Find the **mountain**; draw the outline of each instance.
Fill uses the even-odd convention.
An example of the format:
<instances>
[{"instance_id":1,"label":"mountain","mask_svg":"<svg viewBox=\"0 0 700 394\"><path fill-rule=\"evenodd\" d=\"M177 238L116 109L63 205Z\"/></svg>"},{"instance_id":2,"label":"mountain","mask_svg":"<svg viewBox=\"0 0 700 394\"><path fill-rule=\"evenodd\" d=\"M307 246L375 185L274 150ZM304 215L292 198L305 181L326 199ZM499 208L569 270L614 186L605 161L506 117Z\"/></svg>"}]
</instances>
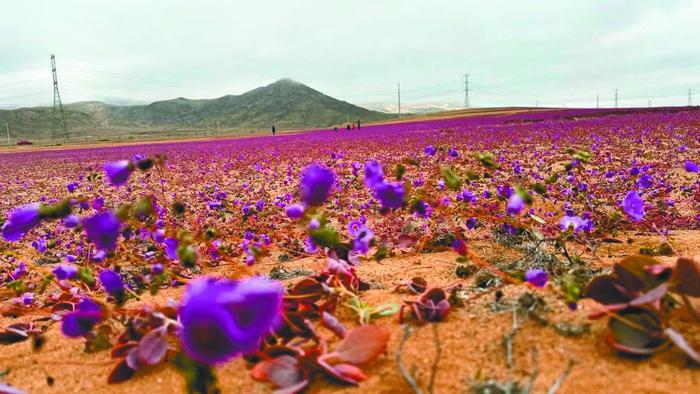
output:
<instances>
[{"instance_id":1,"label":"mountain","mask_svg":"<svg viewBox=\"0 0 700 394\"><path fill-rule=\"evenodd\" d=\"M364 122L388 119L390 114L373 111L333 98L291 79L282 79L269 85L257 88L240 95L227 95L219 98L195 100L183 98L154 102L147 105L114 105L96 101L67 104L63 107L70 136L91 135L108 136L114 134L134 132L205 129L221 128L239 130L268 130L274 123L278 130L321 127L326 127L359 119ZM12 137L30 139L50 137L52 111L51 107L38 107L0 111L0 124L8 121Z\"/></svg>"}]
</instances>

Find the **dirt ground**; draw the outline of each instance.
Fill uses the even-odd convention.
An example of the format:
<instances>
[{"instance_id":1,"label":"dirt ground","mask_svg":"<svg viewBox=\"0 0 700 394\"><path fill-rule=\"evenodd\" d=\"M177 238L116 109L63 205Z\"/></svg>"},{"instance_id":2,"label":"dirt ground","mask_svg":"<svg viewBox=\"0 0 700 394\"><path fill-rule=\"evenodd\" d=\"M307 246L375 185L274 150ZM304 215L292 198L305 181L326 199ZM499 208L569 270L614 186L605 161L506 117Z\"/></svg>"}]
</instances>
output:
<instances>
[{"instance_id":1,"label":"dirt ground","mask_svg":"<svg viewBox=\"0 0 700 394\"><path fill-rule=\"evenodd\" d=\"M434 393L468 393L474 379L517 380L524 385L533 371L538 370L532 392L545 393L572 361L575 365L560 387L559 393L685 393L700 392L700 369L688 365L680 351L673 347L645 361L619 357L604 343L606 329L604 320L589 321L586 316L597 307L593 302L582 301L577 311L570 311L552 285L536 292L545 299L549 309L547 327L531 319L520 318L519 328L513 338L513 367L508 369L503 341L512 328L513 316L510 310L494 310L496 289L476 290L471 286L473 277L462 281L468 289L465 307L452 309L445 322L417 326L412 323L413 333L405 343L402 356L403 362L422 388L427 387L436 352L436 332L442 354L437 364L434 387ZM182 377L169 363L150 369L119 385L107 385L107 376L114 363L107 351L90 354L83 353L83 339L65 339L55 324L46 334L47 341L41 352L33 353L29 341L1 347L0 366L4 381L32 393L162 393L181 392L184 386ZM382 265L372 261L363 262L359 268L359 276L373 284L373 289L363 293L362 299L371 304L396 303L416 298L411 294L393 292L395 285L415 276L425 277L430 285L447 285L459 280L455 275L455 252L445 252L397 256L384 260ZM411 393L399 371L396 359L399 343L404 333L395 316L373 320L392 332L387 354L363 367L369 378L357 388L315 380L308 393ZM217 369L218 380L223 393L265 393L273 391L271 387L250 379L248 367L240 358ZM606 267L644 246L658 244L658 236L630 234L631 243L615 244L599 260L591 259L593 265ZM673 235L671 242L678 256L694 256L700 260L700 231L679 231ZM558 322L568 322L577 325L591 323L590 332L577 337L564 337L552 327ZM472 249L488 260L504 253L503 248L490 241L472 241ZM319 257L281 263L285 268L304 267L314 270L322 268L326 262ZM184 288L162 290L156 297L144 296L142 301L162 303L179 298ZM529 289L513 285L503 287L503 305ZM278 263L271 257L254 266L255 272L266 273ZM700 345L700 330L695 326L686 337L691 344ZM347 326L352 325L352 316L347 309L341 309L338 316ZM19 319L1 318L2 326L32 318L26 316ZM677 260L675 256L657 258L662 262L672 264ZM219 267L215 272L225 275L227 267ZM688 321L681 316L676 324L682 325ZM286 281L293 284L298 278Z\"/></svg>"}]
</instances>

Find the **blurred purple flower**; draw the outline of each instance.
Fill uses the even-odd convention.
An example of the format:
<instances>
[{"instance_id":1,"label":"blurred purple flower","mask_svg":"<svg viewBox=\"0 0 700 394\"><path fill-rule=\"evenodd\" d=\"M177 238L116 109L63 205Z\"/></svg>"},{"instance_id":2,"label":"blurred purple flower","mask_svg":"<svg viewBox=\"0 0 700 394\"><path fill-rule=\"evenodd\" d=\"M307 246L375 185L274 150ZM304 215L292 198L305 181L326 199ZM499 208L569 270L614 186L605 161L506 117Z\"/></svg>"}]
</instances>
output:
<instances>
[{"instance_id":1,"label":"blurred purple flower","mask_svg":"<svg viewBox=\"0 0 700 394\"><path fill-rule=\"evenodd\" d=\"M645 215L645 211L644 202L640 195L635 191L629 191L622 203L624 211L630 216L633 221L641 221Z\"/></svg>"},{"instance_id":2,"label":"blurred purple flower","mask_svg":"<svg viewBox=\"0 0 700 394\"><path fill-rule=\"evenodd\" d=\"M307 205L314 206L323 204L326 200L335 182L335 175L330 169L317 165L310 165L304 170L300 186L302 199Z\"/></svg>"},{"instance_id":3,"label":"blurred purple flower","mask_svg":"<svg viewBox=\"0 0 700 394\"><path fill-rule=\"evenodd\" d=\"M288 217L293 219L297 219L302 217L304 213L304 206L300 204L289 204L291 205L287 206L285 212Z\"/></svg>"},{"instance_id":4,"label":"blurred purple flower","mask_svg":"<svg viewBox=\"0 0 700 394\"><path fill-rule=\"evenodd\" d=\"M83 336L89 333L95 325L101 321L103 316L100 306L92 300L86 298L76 305L76 309L72 312L64 316L61 329L63 334L68 337L74 338Z\"/></svg>"},{"instance_id":5,"label":"blurred purple flower","mask_svg":"<svg viewBox=\"0 0 700 394\"><path fill-rule=\"evenodd\" d=\"M52 272L56 278L56 279L61 280L71 279L75 277L79 269L74 265L70 264L61 264L54 268Z\"/></svg>"},{"instance_id":6,"label":"blurred purple flower","mask_svg":"<svg viewBox=\"0 0 700 394\"><path fill-rule=\"evenodd\" d=\"M119 160L121 161L112 162L105 164L104 167L105 172L111 184L115 186L119 186L127 182L129 176L133 170L133 164L128 160Z\"/></svg>"},{"instance_id":7,"label":"blurred purple flower","mask_svg":"<svg viewBox=\"0 0 700 394\"><path fill-rule=\"evenodd\" d=\"M507 213L512 216L516 215L521 212L524 206L524 202L521 196L517 193L513 193L509 199L507 205Z\"/></svg>"},{"instance_id":8,"label":"blurred purple flower","mask_svg":"<svg viewBox=\"0 0 700 394\"><path fill-rule=\"evenodd\" d=\"M399 183L389 183L385 182L380 184L376 188L375 193L377 198L380 202L382 206L382 209L396 209L400 208L403 204L404 196L404 191L403 186Z\"/></svg>"},{"instance_id":9,"label":"blurred purple flower","mask_svg":"<svg viewBox=\"0 0 700 394\"><path fill-rule=\"evenodd\" d=\"M179 335L184 350L188 356L197 361L209 365L219 364L239 355L257 350L263 337L267 334L279 323L284 289L279 283L259 277L253 277L238 282L208 278L201 278L189 283L179 308L179 319L182 325Z\"/></svg>"},{"instance_id":10,"label":"blurred purple flower","mask_svg":"<svg viewBox=\"0 0 700 394\"><path fill-rule=\"evenodd\" d=\"M541 269L536 268L534 269L529 269L525 274L525 280L529 283L536 287L543 288L546 284L548 280L548 276L546 272Z\"/></svg>"},{"instance_id":11,"label":"blurred purple flower","mask_svg":"<svg viewBox=\"0 0 700 394\"><path fill-rule=\"evenodd\" d=\"M40 204L36 203L33 203L16 208L10 212L8 219L5 222L2 227L2 235L5 240L10 241L18 241L35 226L40 222Z\"/></svg>"},{"instance_id":12,"label":"blurred purple flower","mask_svg":"<svg viewBox=\"0 0 700 394\"><path fill-rule=\"evenodd\" d=\"M368 188L373 189L378 185L382 183L384 179L384 174L383 170L381 166L378 162L374 161L368 161L365 165L365 170L364 183Z\"/></svg>"},{"instance_id":13,"label":"blurred purple flower","mask_svg":"<svg viewBox=\"0 0 700 394\"><path fill-rule=\"evenodd\" d=\"M83 226L87 235L87 238L96 245L99 249L110 250L116 248L118 235L119 237L120 224L119 220L113 212L103 212L105 213L100 213L83 220Z\"/></svg>"}]
</instances>

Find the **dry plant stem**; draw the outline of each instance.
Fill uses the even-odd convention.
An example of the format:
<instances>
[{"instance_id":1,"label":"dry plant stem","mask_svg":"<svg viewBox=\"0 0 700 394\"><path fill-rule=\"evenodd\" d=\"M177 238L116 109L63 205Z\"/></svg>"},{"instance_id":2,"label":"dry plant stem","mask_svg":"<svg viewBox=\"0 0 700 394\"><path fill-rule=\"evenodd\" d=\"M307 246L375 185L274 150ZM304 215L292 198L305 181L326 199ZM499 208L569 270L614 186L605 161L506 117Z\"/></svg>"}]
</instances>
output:
<instances>
[{"instance_id":1,"label":"dry plant stem","mask_svg":"<svg viewBox=\"0 0 700 394\"><path fill-rule=\"evenodd\" d=\"M412 334L414 330L407 324L403 324L404 334L400 341L397 352L396 357L396 362L399 370L406 383L411 387L412 391L416 394L423 394L423 392L417 384L414 378L404 365L401 358L402 358L403 350L405 344L408 339Z\"/></svg>"},{"instance_id":2,"label":"dry plant stem","mask_svg":"<svg viewBox=\"0 0 700 394\"><path fill-rule=\"evenodd\" d=\"M566 369L564 371L557 379L548 390L546 394L556 394L572 370L576 363L571 359L569 359Z\"/></svg>"},{"instance_id":3,"label":"dry plant stem","mask_svg":"<svg viewBox=\"0 0 700 394\"><path fill-rule=\"evenodd\" d=\"M532 371L530 374L527 386L525 388L523 391L525 393L531 393L533 385L539 374L539 370L538 351L536 347L531 347L531 355Z\"/></svg>"},{"instance_id":4,"label":"dry plant stem","mask_svg":"<svg viewBox=\"0 0 700 394\"><path fill-rule=\"evenodd\" d=\"M512 310L513 318L511 331L503 337L503 344L505 349L506 355L506 362L508 369L512 369L514 367L513 346L513 340L516 333L519 327L517 316L517 309L514 307Z\"/></svg>"},{"instance_id":5,"label":"dry plant stem","mask_svg":"<svg viewBox=\"0 0 700 394\"><path fill-rule=\"evenodd\" d=\"M438 369L438 365L441 359L442 355L442 345L439 337L439 333L437 324L432 324L436 353L431 369L431 371L428 388L428 393L433 394L434 392L434 385L435 379Z\"/></svg>"}]
</instances>

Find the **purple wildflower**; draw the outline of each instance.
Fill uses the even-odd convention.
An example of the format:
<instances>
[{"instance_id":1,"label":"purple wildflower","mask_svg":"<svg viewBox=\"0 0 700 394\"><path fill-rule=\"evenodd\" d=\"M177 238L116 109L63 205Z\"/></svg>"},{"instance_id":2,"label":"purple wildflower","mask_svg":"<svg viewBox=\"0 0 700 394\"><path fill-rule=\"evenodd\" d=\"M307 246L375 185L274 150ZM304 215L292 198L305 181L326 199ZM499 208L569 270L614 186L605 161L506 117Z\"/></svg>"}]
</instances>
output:
<instances>
[{"instance_id":1,"label":"purple wildflower","mask_svg":"<svg viewBox=\"0 0 700 394\"><path fill-rule=\"evenodd\" d=\"M696 163L692 161L688 160L689 161L685 161L685 166L684 164L685 171L689 172L694 173L700 172L700 166Z\"/></svg>"},{"instance_id":2,"label":"purple wildflower","mask_svg":"<svg viewBox=\"0 0 700 394\"><path fill-rule=\"evenodd\" d=\"M394 184L385 182L377 186L375 192L377 198L380 202L382 206L382 209L396 209L400 208L403 204L404 196L404 191L403 186L399 183Z\"/></svg>"},{"instance_id":3,"label":"purple wildflower","mask_svg":"<svg viewBox=\"0 0 700 394\"><path fill-rule=\"evenodd\" d=\"M116 215L112 212L103 212L95 215L84 220L83 225L88 239L96 245L99 249L110 250L116 248L117 240L119 235L120 223Z\"/></svg>"},{"instance_id":4,"label":"purple wildflower","mask_svg":"<svg viewBox=\"0 0 700 394\"><path fill-rule=\"evenodd\" d=\"M293 219L297 219L302 217L304 213L304 206L300 204L292 204L288 206L287 205L285 212L288 217Z\"/></svg>"},{"instance_id":5,"label":"purple wildflower","mask_svg":"<svg viewBox=\"0 0 700 394\"><path fill-rule=\"evenodd\" d=\"M40 204L35 203L22 206L13 210L2 227L2 235L5 240L10 241L18 241L35 226L40 222Z\"/></svg>"},{"instance_id":6,"label":"purple wildflower","mask_svg":"<svg viewBox=\"0 0 700 394\"><path fill-rule=\"evenodd\" d=\"M521 212L524 206L524 202L521 196L517 193L513 193L510 197L507 204L507 213L512 216L516 215Z\"/></svg>"},{"instance_id":7,"label":"purple wildflower","mask_svg":"<svg viewBox=\"0 0 700 394\"><path fill-rule=\"evenodd\" d=\"M94 326L102 320L103 315L100 306L90 299L86 298L77 304L75 311L68 314L63 317L62 332L65 336L74 338L83 336L90 332Z\"/></svg>"},{"instance_id":8,"label":"purple wildflower","mask_svg":"<svg viewBox=\"0 0 700 394\"><path fill-rule=\"evenodd\" d=\"M545 271L541 269L536 268L534 269L529 269L525 274L525 280L529 283L536 287L543 288L546 284L548 279L548 275Z\"/></svg>"},{"instance_id":9,"label":"purple wildflower","mask_svg":"<svg viewBox=\"0 0 700 394\"><path fill-rule=\"evenodd\" d=\"M179 316L182 328L179 334L184 351L194 360L210 365L219 364L241 354L257 350L261 340L279 322L284 290L280 283L257 277L253 277L239 282L209 278L198 279L189 283L179 309Z\"/></svg>"},{"instance_id":10,"label":"purple wildflower","mask_svg":"<svg viewBox=\"0 0 700 394\"><path fill-rule=\"evenodd\" d=\"M624 211L631 217L633 221L641 221L645 215L645 211L644 202L640 195L635 191L629 191L622 203Z\"/></svg>"},{"instance_id":11,"label":"purple wildflower","mask_svg":"<svg viewBox=\"0 0 700 394\"><path fill-rule=\"evenodd\" d=\"M132 163L128 160L122 160L118 161L105 164L104 167L105 172L109 179L111 184L115 186L119 186L127 182L129 176L134 168Z\"/></svg>"},{"instance_id":12,"label":"purple wildflower","mask_svg":"<svg viewBox=\"0 0 700 394\"><path fill-rule=\"evenodd\" d=\"M368 161L365 165L365 174L364 181L367 187L373 189L378 185L382 183L384 179L384 174L383 170L381 166L378 162L374 161Z\"/></svg>"},{"instance_id":13,"label":"purple wildflower","mask_svg":"<svg viewBox=\"0 0 700 394\"><path fill-rule=\"evenodd\" d=\"M314 206L323 204L326 200L335 182L335 174L330 169L317 165L312 165L306 168L302 176L301 184L300 186L302 199L307 205Z\"/></svg>"},{"instance_id":14,"label":"purple wildflower","mask_svg":"<svg viewBox=\"0 0 700 394\"><path fill-rule=\"evenodd\" d=\"M56 279L61 280L71 279L75 277L79 269L75 265L69 264L59 264L52 272L56 278Z\"/></svg>"},{"instance_id":15,"label":"purple wildflower","mask_svg":"<svg viewBox=\"0 0 700 394\"><path fill-rule=\"evenodd\" d=\"M119 274L113 271L109 270L104 270L99 274L99 278L100 282L107 293L111 295L116 296L124 292L124 284Z\"/></svg>"}]
</instances>

